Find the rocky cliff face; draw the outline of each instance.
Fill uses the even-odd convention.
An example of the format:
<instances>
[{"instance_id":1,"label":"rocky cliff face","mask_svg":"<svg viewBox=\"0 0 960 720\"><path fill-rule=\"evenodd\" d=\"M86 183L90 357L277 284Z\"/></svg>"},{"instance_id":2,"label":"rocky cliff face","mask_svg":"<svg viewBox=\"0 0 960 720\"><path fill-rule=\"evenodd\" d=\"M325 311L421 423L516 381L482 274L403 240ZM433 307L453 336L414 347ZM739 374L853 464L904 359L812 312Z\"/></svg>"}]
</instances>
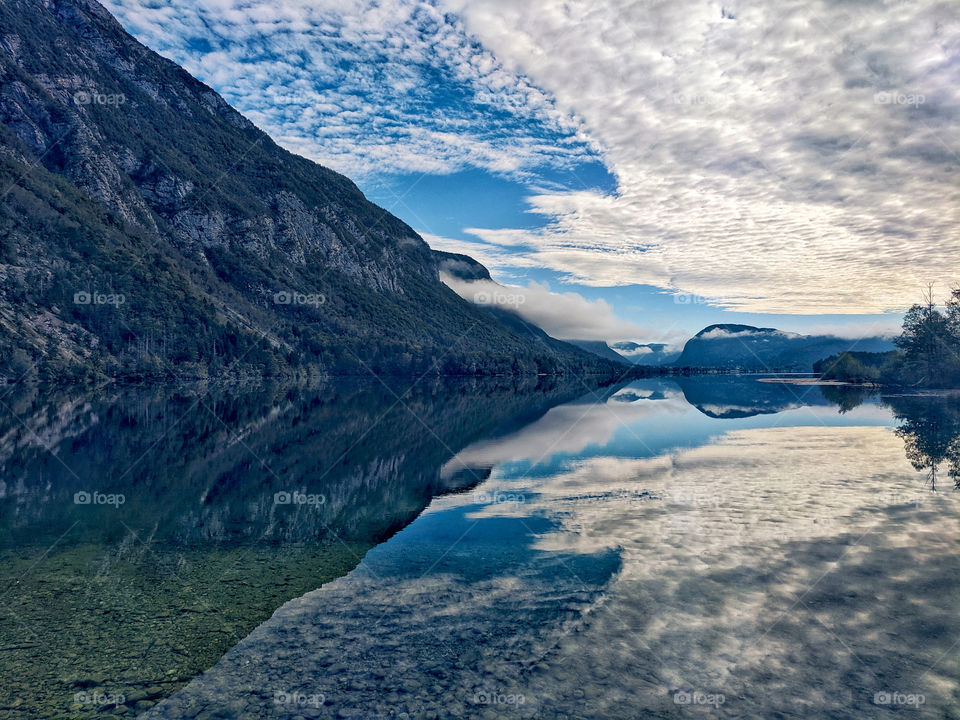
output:
<instances>
[{"instance_id":1,"label":"rocky cliff face","mask_svg":"<svg viewBox=\"0 0 960 720\"><path fill-rule=\"evenodd\" d=\"M458 279L467 281L484 280L493 280L487 268L473 258L462 254L433 250L433 257L440 272L445 273Z\"/></svg>"},{"instance_id":2,"label":"rocky cliff face","mask_svg":"<svg viewBox=\"0 0 960 720\"><path fill-rule=\"evenodd\" d=\"M14 377L40 369L50 375L94 374L192 376L216 373L364 372L364 367L399 373L427 371L436 363L439 372L532 372L558 369L563 351L544 352L457 297L438 281L437 262L422 239L400 220L367 201L351 180L280 148L205 85L131 38L102 6L92 0L5 0L0 6L0 275L0 375Z\"/></svg>"}]
</instances>

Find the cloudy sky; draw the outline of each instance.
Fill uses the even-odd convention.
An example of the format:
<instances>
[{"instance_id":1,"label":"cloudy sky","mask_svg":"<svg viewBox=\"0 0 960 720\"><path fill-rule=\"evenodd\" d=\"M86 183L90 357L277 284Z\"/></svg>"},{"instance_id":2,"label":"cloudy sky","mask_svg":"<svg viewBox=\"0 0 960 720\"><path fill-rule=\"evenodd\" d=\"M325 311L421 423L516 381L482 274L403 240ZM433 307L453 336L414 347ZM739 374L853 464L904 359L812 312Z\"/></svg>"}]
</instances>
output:
<instances>
[{"instance_id":1,"label":"cloudy sky","mask_svg":"<svg viewBox=\"0 0 960 720\"><path fill-rule=\"evenodd\" d=\"M136 37L206 82L285 147L351 176L372 199L406 220L436 247L469 253L486 264L499 282L531 288L532 307L543 308L557 292L566 311L547 329L560 336L580 331L591 316L603 322L600 339L658 340L688 335L713 322L746 322L797 331L874 332L892 329L929 281L945 294L960 277L960 6L956 1L734 0L198 0L107 0L105 4Z\"/></svg>"}]
</instances>

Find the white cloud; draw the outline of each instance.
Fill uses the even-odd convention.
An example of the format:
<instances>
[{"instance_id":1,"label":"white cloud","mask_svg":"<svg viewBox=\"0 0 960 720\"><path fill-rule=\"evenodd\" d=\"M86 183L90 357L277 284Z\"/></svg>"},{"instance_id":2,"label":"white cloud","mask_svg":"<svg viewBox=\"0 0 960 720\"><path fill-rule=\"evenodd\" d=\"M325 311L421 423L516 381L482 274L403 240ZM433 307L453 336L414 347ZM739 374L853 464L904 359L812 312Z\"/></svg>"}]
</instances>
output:
<instances>
[{"instance_id":1,"label":"white cloud","mask_svg":"<svg viewBox=\"0 0 960 720\"><path fill-rule=\"evenodd\" d=\"M701 339L725 339L762 334L767 334L759 332L759 329L749 329L732 331L724 328L715 328L699 336ZM795 338L800 336L798 334L780 331L771 334L786 338Z\"/></svg>"},{"instance_id":2,"label":"white cloud","mask_svg":"<svg viewBox=\"0 0 960 720\"><path fill-rule=\"evenodd\" d=\"M900 335L902 330L901 323L895 317L888 320L869 322L823 323L808 324L804 326L803 333L813 335L823 335L849 339L857 339L873 337L883 337L892 338Z\"/></svg>"},{"instance_id":3,"label":"white cloud","mask_svg":"<svg viewBox=\"0 0 960 720\"><path fill-rule=\"evenodd\" d=\"M258 126L287 148L355 178L380 173L448 173L469 167L520 175L545 162L564 168L592 154L574 135L575 124L553 107L552 99L524 78L504 69L494 56L466 35L461 23L428 0L359 0L347 3L337 0L207 0L201 3L173 0L161 4L148 0L104 0L107 7L136 37L213 87Z\"/></svg>"},{"instance_id":4,"label":"white cloud","mask_svg":"<svg viewBox=\"0 0 960 720\"><path fill-rule=\"evenodd\" d=\"M542 189L530 196L531 209L549 223L543 230L472 228L488 261L553 269L584 285L607 286L641 283L715 299L720 307L763 313L858 313L905 309L930 280L946 290L960 264L958 165L960 161L960 5L939 0L851 2L796 0L742 3L737 0L594 0L582 4L559 0L317 0L208 0L204 3L107 0L107 6L140 38L209 83L287 147L353 176L398 172L446 173L469 167L521 176L543 163L573 169L596 149L618 181L616 194ZM214 50L203 53L189 44L192 37L209 40ZM464 95L453 99L440 96L452 87Z\"/></svg>"},{"instance_id":5,"label":"white cloud","mask_svg":"<svg viewBox=\"0 0 960 720\"><path fill-rule=\"evenodd\" d=\"M640 345L631 349L625 349L617 348L616 352L626 357L638 357L653 354L654 350L643 345Z\"/></svg>"},{"instance_id":6,"label":"white cloud","mask_svg":"<svg viewBox=\"0 0 960 720\"><path fill-rule=\"evenodd\" d=\"M554 338L613 342L645 338L650 342L656 342L663 334L657 331L617 317L608 303L604 299L589 300L574 292L557 293L551 291L547 285L531 282L525 287L502 285L493 281L464 281L441 272L441 279L458 294L469 301L500 306L515 312L525 320L539 327Z\"/></svg>"},{"instance_id":7,"label":"white cloud","mask_svg":"<svg viewBox=\"0 0 960 720\"><path fill-rule=\"evenodd\" d=\"M763 3L723 2L733 19L723 17L720 2L679 1L570 3L557 0L447 0L447 4L507 69L526 75L555 98L559 111L579 117L583 132L601 148L620 185L615 197L589 193L543 193L532 198L533 208L554 221L547 230L513 230L509 240L535 248L527 256L580 282L599 286L644 282L718 299L723 306L762 313L853 313L905 308L930 279L948 287L960 259L958 160L960 92L960 6L935 1L855 3L779 0ZM475 230L486 242L496 242L507 233Z\"/></svg>"},{"instance_id":8,"label":"white cloud","mask_svg":"<svg viewBox=\"0 0 960 720\"><path fill-rule=\"evenodd\" d=\"M421 236L431 248L443 251L468 255L479 262L492 272L496 272L500 277L508 277L512 275L512 271L518 268L535 267L535 263L523 255L507 249L503 246L481 242L466 241L442 237L423 232L419 232Z\"/></svg>"}]
</instances>

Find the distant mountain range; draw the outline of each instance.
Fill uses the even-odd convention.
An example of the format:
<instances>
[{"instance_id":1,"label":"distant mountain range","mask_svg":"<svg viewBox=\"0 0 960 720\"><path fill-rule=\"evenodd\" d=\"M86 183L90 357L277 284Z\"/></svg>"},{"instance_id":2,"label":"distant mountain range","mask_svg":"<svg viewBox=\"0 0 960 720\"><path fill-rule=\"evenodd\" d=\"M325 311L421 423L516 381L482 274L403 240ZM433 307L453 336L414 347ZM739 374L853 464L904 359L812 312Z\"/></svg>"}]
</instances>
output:
<instances>
[{"instance_id":1,"label":"distant mountain range","mask_svg":"<svg viewBox=\"0 0 960 720\"><path fill-rule=\"evenodd\" d=\"M641 343L626 341L611 344L601 341L571 339L563 342L550 337L521 317L520 308L481 304L486 311L496 317L505 325L542 343L569 344L619 365L630 365L778 372L812 372L814 363L839 353L854 350L866 352L886 352L895 349L892 339L880 337L848 339L833 336L805 335L741 324L716 324L708 326L687 341L680 352L663 343ZM486 281L475 286L480 289L479 295L489 294L483 288L502 288L506 295L512 288L497 284L483 265L467 256L434 251L441 273L465 282Z\"/></svg>"},{"instance_id":2,"label":"distant mountain range","mask_svg":"<svg viewBox=\"0 0 960 720\"><path fill-rule=\"evenodd\" d=\"M659 366L672 364L680 355L680 351L670 350L668 345L660 343L652 343L640 344L633 342L619 342L610 346L613 350L634 364L641 365Z\"/></svg>"},{"instance_id":3,"label":"distant mountain range","mask_svg":"<svg viewBox=\"0 0 960 720\"><path fill-rule=\"evenodd\" d=\"M567 344L535 337L536 331L464 301L439 280L439 266L469 265L469 257L434 253L408 225L371 203L348 178L282 149L207 86L136 41L95 0L3 0L0 11L0 379L37 374L50 379L88 376L185 378L248 375L610 372L612 363Z\"/></svg>"},{"instance_id":4,"label":"distant mountain range","mask_svg":"<svg viewBox=\"0 0 960 720\"><path fill-rule=\"evenodd\" d=\"M609 345L602 341L570 340L568 342L596 355L625 365L634 363L631 359L616 351Z\"/></svg>"},{"instance_id":5,"label":"distant mountain range","mask_svg":"<svg viewBox=\"0 0 960 720\"><path fill-rule=\"evenodd\" d=\"M853 349L871 352L883 352L894 349L892 340L879 337L848 339L829 336L803 335L781 331L773 328L761 328L737 324L716 324L703 329L687 342L680 356L674 364L681 367L740 369L755 371L792 371L811 372L816 361L837 353Z\"/></svg>"},{"instance_id":6,"label":"distant mountain range","mask_svg":"<svg viewBox=\"0 0 960 720\"><path fill-rule=\"evenodd\" d=\"M584 341L569 341L599 356L614 360L619 359L639 365L724 369L739 369L747 371L775 371L812 372L814 363L835 354L852 350L867 352L885 352L895 349L892 340L880 337L847 339L830 336L803 335L781 331L773 328L762 328L738 324L716 324L703 329L687 342L681 352L669 350L667 344L620 342L610 345L602 342Z\"/></svg>"}]
</instances>

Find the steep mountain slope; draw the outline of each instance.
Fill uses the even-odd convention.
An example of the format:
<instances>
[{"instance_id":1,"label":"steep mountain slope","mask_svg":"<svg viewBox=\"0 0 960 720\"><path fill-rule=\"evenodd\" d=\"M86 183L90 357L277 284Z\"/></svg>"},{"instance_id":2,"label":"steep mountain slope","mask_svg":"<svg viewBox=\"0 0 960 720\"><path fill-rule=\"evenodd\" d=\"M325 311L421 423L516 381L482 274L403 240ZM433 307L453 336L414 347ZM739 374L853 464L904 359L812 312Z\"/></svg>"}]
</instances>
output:
<instances>
[{"instance_id":1,"label":"steep mountain slope","mask_svg":"<svg viewBox=\"0 0 960 720\"><path fill-rule=\"evenodd\" d=\"M94 0L4 0L0 5L0 305L0 376L16 377L38 371L47 377L95 374L178 377L235 374L367 373L484 373L606 369L586 356L529 342L442 285L431 249L406 224L368 201L349 179L278 147L208 87L137 42Z\"/></svg>"},{"instance_id":2,"label":"steep mountain slope","mask_svg":"<svg viewBox=\"0 0 960 720\"><path fill-rule=\"evenodd\" d=\"M810 336L784 332L771 328L761 328L737 324L717 324L705 328L687 342L681 355L674 365L685 367L736 368L763 371L792 371L811 372L816 361L837 353L853 349L875 352L881 352L893 349L892 340L881 338L845 339L829 336Z\"/></svg>"},{"instance_id":3,"label":"steep mountain slope","mask_svg":"<svg viewBox=\"0 0 960 720\"><path fill-rule=\"evenodd\" d=\"M574 340L569 342L574 345L598 356L622 364L633 364L632 360L626 358L614 350L606 343L602 341Z\"/></svg>"}]
</instances>

